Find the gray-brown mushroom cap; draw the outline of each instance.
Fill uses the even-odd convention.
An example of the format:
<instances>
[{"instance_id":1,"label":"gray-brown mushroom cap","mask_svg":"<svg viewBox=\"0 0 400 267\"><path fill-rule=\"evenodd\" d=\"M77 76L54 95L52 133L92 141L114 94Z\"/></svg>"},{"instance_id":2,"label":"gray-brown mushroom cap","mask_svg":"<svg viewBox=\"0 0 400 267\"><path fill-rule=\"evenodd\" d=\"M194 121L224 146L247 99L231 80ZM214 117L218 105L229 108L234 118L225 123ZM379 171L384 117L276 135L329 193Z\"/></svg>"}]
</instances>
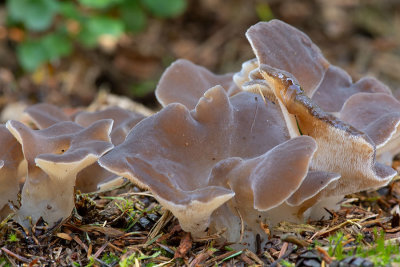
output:
<instances>
[{"instance_id":1,"label":"gray-brown mushroom cap","mask_svg":"<svg viewBox=\"0 0 400 267\"><path fill-rule=\"evenodd\" d=\"M314 179L323 185L314 186L309 190L302 189L301 185L307 178L311 160L317 148L316 142L308 136L302 136L289 140L289 135L278 104L253 93L245 92L239 93L229 98L223 88L218 86L208 90L192 111L179 104L170 104L157 114L142 121L133 129L124 142L99 160L100 165L117 174L128 178L140 186L151 190L163 206L170 210L178 218L183 229L197 235L207 227L210 219L214 222L213 229L219 228L215 224L223 204L228 203L231 215L240 212L247 224L260 230L258 215L282 204L293 195L299 203L318 193L319 188L324 187L331 182ZM227 236L235 240L234 236L239 234L228 231Z\"/></svg>"},{"instance_id":2,"label":"gray-brown mushroom cap","mask_svg":"<svg viewBox=\"0 0 400 267\"><path fill-rule=\"evenodd\" d=\"M232 95L240 90L237 87L233 82L232 78L233 74L215 75L205 68L194 64L187 60L179 59L166 69L161 78L157 86L155 93L158 101L163 107L171 103L181 103L190 109L194 108L198 101L208 89L217 85L221 85L230 95Z\"/></svg>"},{"instance_id":3,"label":"gray-brown mushroom cap","mask_svg":"<svg viewBox=\"0 0 400 267\"><path fill-rule=\"evenodd\" d=\"M138 122L142 120L145 116L141 114L123 109L119 107L110 107L103 110L94 112L90 112L84 111L80 112L75 116L74 121L80 125L87 127L95 122L99 120L106 119L111 119L114 121L113 126L111 133L111 139L113 144L117 145L123 142L129 132Z\"/></svg>"},{"instance_id":4,"label":"gray-brown mushroom cap","mask_svg":"<svg viewBox=\"0 0 400 267\"><path fill-rule=\"evenodd\" d=\"M73 122L63 122L57 123L50 127L42 130L33 130L21 123L16 121L8 121L6 125L8 129L21 144L24 155L28 163L28 174L22 191L21 206L17 213L18 221L25 226L29 226L29 216L34 223L41 217L51 225L69 216L74 205L74 186L77 173L84 168L92 164L103 154L112 148L109 135L112 127L112 120L103 120L95 123L89 127L85 128Z\"/></svg>"},{"instance_id":5,"label":"gray-brown mushroom cap","mask_svg":"<svg viewBox=\"0 0 400 267\"><path fill-rule=\"evenodd\" d=\"M357 93L349 98L344 104L342 109L338 114L340 119L350 124L366 133L373 141L377 148L377 157L379 161L388 165L391 165L393 157L400 152L400 134L398 130L400 123L400 102L390 95L382 93Z\"/></svg>"},{"instance_id":6,"label":"gray-brown mushroom cap","mask_svg":"<svg viewBox=\"0 0 400 267\"><path fill-rule=\"evenodd\" d=\"M53 105L45 103L36 104L28 107L24 111L39 129L47 128L59 122L66 121L71 121L70 117L65 114L61 109Z\"/></svg>"},{"instance_id":7,"label":"gray-brown mushroom cap","mask_svg":"<svg viewBox=\"0 0 400 267\"><path fill-rule=\"evenodd\" d=\"M400 121L400 102L390 95L381 93L358 93L349 98L344 104L342 109L339 114L340 119L365 132L372 138L377 147L384 145L396 131L397 125ZM383 127L381 120L386 118L391 114L398 118L395 120L389 120L394 122L385 127Z\"/></svg>"},{"instance_id":8,"label":"gray-brown mushroom cap","mask_svg":"<svg viewBox=\"0 0 400 267\"><path fill-rule=\"evenodd\" d=\"M114 145L117 145L123 142L131 129L146 116L135 112L129 111L119 107L110 107L100 111L90 112L84 111L79 113L75 116L74 121L82 126L86 127L99 120L106 119L111 119L114 121L111 133L111 140ZM84 169L77 175L76 184L76 188L83 192L92 192L98 190L100 184L113 180L120 179L120 177L107 171L103 168L99 166L97 162L92 165Z\"/></svg>"},{"instance_id":9,"label":"gray-brown mushroom cap","mask_svg":"<svg viewBox=\"0 0 400 267\"><path fill-rule=\"evenodd\" d=\"M144 115L118 107L110 107L100 111L91 112L83 111L74 114L73 118L68 117L63 111L54 105L46 104L37 104L27 108L25 111L38 129L45 129L59 122L73 120L80 125L84 127L87 127L99 120L107 119L111 119L114 121L112 130L110 135L112 143L115 145L122 143L125 139L129 131L141 120L145 117ZM76 189L77 189L84 193L96 191L101 183L110 181L115 179L119 179L119 177L107 171L99 166L96 161L93 165L83 169L77 176L76 181Z\"/></svg>"},{"instance_id":10,"label":"gray-brown mushroom cap","mask_svg":"<svg viewBox=\"0 0 400 267\"><path fill-rule=\"evenodd\" d=\"M291 73L297 79L308 96L312 96L314 92L318 87L322 81L330 63L324 58L319 48L305 34L293 27L279 20L272 20L268 22L260 22L249 28L246 35L260 64L267 65L271 67Z\"/></svg>"},{"instance_id":11,"label":"gray-brown mushroom cap","mask_svg":"<svg viewBox=\"0 0 400 267\"><path fill-rule=\"evenodd\" d=\"M322 82L312 97L312 100L326 112L339 112L342 108L346 100L356 93L383 93L388 95L392 95L390 89L378 80L372 77L365 77L353 84L352 79L348 73L341 68L331 65L326 73Z\"/></svg>"},{"instance_id":12,"label":"gray-brown mushroom cap","mask_svg":"<svg viewBox=\"0 0 400 267\"><path fill-rule=\"evenodd\" d=\"M250 166L256 167L251 179L255 184L263 182L254 177L273 171L265 171L263 165L264 154L278 145L286 142L290 138L278 105L267 100L266 104L259 95L243 92L229 98L223 88L217 86L207 91L196 106L194 110L190 112L187 108L179 104L170 104L158 113L140 122L128 136L126 141L102 157L99 161L100 165L117 174L128 178L140 186L150 189L161 203L173 212L179 219L183 228L188 231L202 231L207 226L208 220L213 210L233 197L233 192L228 185L211 183L210 174L218 162L226 160L232 157L240 157L244 162L238 170L247 168L247 172L252 173ZM282 194L283 200L292 194L300 185L308 170L308 163L315 148L315 142L307 136L289 142L294 144L304 139L310 149L302 149L303 153L307 154L302 170L277 168L295 175L290 176L294 185L286 188L286 195ZM271 200L270 204L261 202L261 194L257 193L257 207L265 208L279 204L282 200ZM258 186L243 188L243 191L252 191L252 188L258 192ZM204 219L197 216L204 216L207 205L208 216ZM201 221L201 227L193 223ZM301 157L296 157L301 161Z\"/></svg>"}]
</instances>

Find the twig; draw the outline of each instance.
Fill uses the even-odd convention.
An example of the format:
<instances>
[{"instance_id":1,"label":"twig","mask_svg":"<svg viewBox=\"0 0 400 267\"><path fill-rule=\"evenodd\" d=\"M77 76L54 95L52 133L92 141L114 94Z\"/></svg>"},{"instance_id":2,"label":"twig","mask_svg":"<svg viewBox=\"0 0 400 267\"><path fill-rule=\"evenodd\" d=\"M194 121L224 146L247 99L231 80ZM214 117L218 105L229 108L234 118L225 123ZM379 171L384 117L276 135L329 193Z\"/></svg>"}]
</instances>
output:
<instances>
[{"instance_id":1,"label":"twig","mask_svg":"<svg viewBox=\"0 0 400 267\"><path fill-rule=\"evenodd\" d=\"M27 263L31 262L30 261L30 260L13 252L4 247L0 248L7 254L19 260L20 261Z\"/></svg>"}]
</instances>

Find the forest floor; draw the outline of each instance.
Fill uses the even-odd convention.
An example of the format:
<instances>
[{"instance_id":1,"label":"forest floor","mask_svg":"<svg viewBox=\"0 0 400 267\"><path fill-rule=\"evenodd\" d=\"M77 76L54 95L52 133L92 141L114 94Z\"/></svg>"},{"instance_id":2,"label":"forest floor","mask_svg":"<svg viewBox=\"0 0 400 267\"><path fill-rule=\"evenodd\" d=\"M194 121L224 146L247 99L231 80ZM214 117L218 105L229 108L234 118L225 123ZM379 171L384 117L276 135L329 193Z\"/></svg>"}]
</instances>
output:
<instances>
[{"instance_id":1,"label":"forest floor","mask_svg":"<svg viewBox=\"0 0 400 267\"><path fill-rule=\"evenodd\" d=\"M31 73L23 73L17 63L12 37L0 37L0 110L2 120L10 119L26 106L34 103L45 102L64 107L86 107L103 91L127 96L155 111L159 108L153 92L159 78L165 68L177 58L186 58L217 73L240 71L241 63L254 57L244 34L247 28L261 20L275 18L281 19L307 33L320 48L330 62L343 68L356 80L365 75L373 75L391 87L395 95L399 95L400 81L400 2L393 0L313 0L257 1L232 1L192 0L185 14L175 19L161 20L153 19L143 33L123 38L113 52L100 48L88 51L78 47L73 55L54 64L47 64ZM76 208L70 218L56 229L49 229L39 224L34 227L31 234L8 218L0 223L0 266L183 266L294 266L395 266L400 263L399 249L400 227L400 181L394 181L390 185L375 192L365 192L347 196L339 211L329 211L330 217L300 225L282 223L274 229L264 229L273 233L264 247L258 246L257 251L233 250L229 244L216 244L218 236L205 240L195 240L181 229L177 220L157 203L150 192L140 191L128 182L116 189L89 194L76 193Z\"/></svg>"}]
</instances>

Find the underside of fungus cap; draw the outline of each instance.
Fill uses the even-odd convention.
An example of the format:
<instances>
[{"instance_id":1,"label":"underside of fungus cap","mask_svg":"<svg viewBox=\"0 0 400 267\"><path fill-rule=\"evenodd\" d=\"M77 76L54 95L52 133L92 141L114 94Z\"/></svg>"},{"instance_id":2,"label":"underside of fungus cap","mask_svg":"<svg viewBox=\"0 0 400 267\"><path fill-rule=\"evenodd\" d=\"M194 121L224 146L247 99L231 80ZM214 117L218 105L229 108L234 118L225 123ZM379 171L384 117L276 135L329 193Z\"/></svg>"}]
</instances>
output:
<instances>
[{"instance_id":1,"label":"underside of fungus cap","mask_svg":"<svg viewBox=\"0 0 400 267\"><path fill-rule=\"evenodd\" d=\"M56 123L64 121L71 121L70 117L65 114L62 110L55 106L50 104L44 103L39 103L41 104L36 104L28 107L24 111L38 128L41 129L47 128L51 126Z\"/></svg>"},{"instance_id":2,"label":"underside of fungus cap","mask_svg":"<svg viewBox=\"0 0 400 267\"><path fill-rule=\"evenodd\" d=\"M316 105L307 97L302 89L296 84L292 78L269 66L264 65L259 67L262 74L273 90L277 98L283 103L283 107L293 116L301 134L310 136L314 138L318 145L318 150L316 151L310 167L314 170L337 173L341 175L341 178L330 184L327 188L323 190L324 194L319 194L320 196L343 195L354 192L375 188L386 185L395 176L396 172L391 168L383 165L375 161L375 144L366 134L346 123L326 113ZM293 123L293 121L288 121L288 123Z\"/></svg>"},{"instance_id":3,"label":"underside of fungus cap","mask_svg":"<svg viewBox=\"0 0 400 267\"><path fill-rule=\"evenodd\" d=\"M232 197L234 193L229 189L222 186L209 185L209 176L213 166L220 161L231 157L252 158L263 154L277 145L289 139L279 106L269 101L265 103L260 95L244 92L229 98L222 87L217 86L207 91L196 106L195 110L190 111L184 106L180 104L170 104L158 113L140 122L128 136L124 143L118 146L99 160L100 165L117 174L128 178L140 186L150 189L161 203L171 210L180 221L184 230L193 231L197 227L201 232L208 223L208 218L216 207ZM196 222L207 211L208 217L202 220L202 227L196 226Z\"/></svg>"},{"instance_id":4,"label":"underside of fungus cap","mask_svg":"<svg viewBox=\"0 0 400 267\"><path fill-rule=\"evenodd\" d=\"M242 66L241 71L234 74L233 76L233 80L238 87L241 88L242 88L243 84L249 81L250 79L250 73L255 70L258 69L259 63L258 65L258 60L255 58L254 58L243 63Z\"/></svg>"},{"instance_id":5,"label":"underside of fungus cap","mask_svg":"<svg viewBox=\"0 0 400 267\"><path fill-rule=\"evenodd\" d=\"M134 112L123 109L119 107L110 107L100 111L90 112L83 111L77 114L74 120L77 123L82 126L87 127L95 122L99 120L106 119L111 119L114 121L113 128L111 132L111 138L114 145L118 145L124 141L126 136L131 129L140 121L145 117L144 115Z\"/></svg>"},{"instance_id":6,"label":"underside of fungus cap","mask_svg":"<svg viewBox=\"0 0 400 267\"><path fill-rule=\"evenodd\" d=\"M291 73L299 82L306 94L311 97L321 83L329 66L329 62L324 58L319 48L305 34L293 27L279 20L272 20L268 22L260 22L249 28L246 35L260 64L268 65L271 67Z\"/></svg>"},{"instance_id":7,"label":"underside of fungus cap","mask_svg":"<svg viewBox=\"0 0 400 267\"><path fill-rule=\"evenodd\" d=\"M383 93L388 95L392 95L390 89L378 80L372 77L365 77L353 84L352 79L348 73L339 67L331 65L328 70L321 84L312 97L312 100L326 112L339 112L346 100L354 94L363 92L368 93Z\"/></svg>"},{"instance_id":8,"label":"underside of fungus cap","mask_svg":"<svg viewBox=\"0 0 400 267\"><path fill-rule=\"evenodd\" d=\"M166 69L161 78L158 84L155 92L157 99L162 106L165 106L171 103L181 103L190 109L194 108L198 101L208 89L217 85L221 85L230 95L232 95L240 90L234 83L232 79L233 74L215 75L205 68L194 64L187 60L179 59Z\"/></svg>"}]
</instances>

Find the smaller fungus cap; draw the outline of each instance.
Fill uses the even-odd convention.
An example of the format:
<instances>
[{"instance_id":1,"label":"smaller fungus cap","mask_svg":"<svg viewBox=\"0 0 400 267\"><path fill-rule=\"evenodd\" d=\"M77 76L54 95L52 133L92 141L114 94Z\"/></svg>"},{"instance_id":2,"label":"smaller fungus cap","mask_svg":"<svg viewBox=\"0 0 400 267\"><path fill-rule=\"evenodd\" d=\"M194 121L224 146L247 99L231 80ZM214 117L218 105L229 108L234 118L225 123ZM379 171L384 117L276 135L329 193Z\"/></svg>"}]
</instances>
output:
<instances>
[{"instance_id":1,"label":"smaller fungus cap","mask_svg":"<svg viewBox=\"0 0 400 267\"><path fill-rule=\"evenodd\" d=\"M44 103L39 103L41 104L37 104L27 107L24 112L30 117L30 118L39 129L42 129L47 128L51 126L56 123L63 121L71 121L70 117L65 114L62 110L55 106L50 104Z\"/></svg>"},{"instance_id":2,"label":"smaller fungus cap","mask_svg":"<svg viewBox=\"0 0 400 267\"><path fill-rule=\"evenodd\" d=\"M340 178L340 174L321 171L308 171L307 175L301 185L286 201L287 204L291 206L298 206L302 204L307 200L315 196L333 182L338 180Z\"/></svg>"},{"instance_id":3,"label":"smaller fungus cap","mask_svg":"<svg viewBox=\"0 0 400 267\"><path fill-rule=\"evenodd\" d=\"M109 136L112 126L112 120L102 120L96 122L89 127L85 128L73 122L68 121L56 123L48 128L41 130L33 130L18 121L8 121L6 125L8 129L21 144L23 152L28 164L28 171L26 181L22 191L21 202L21 206L17 213L18 221L24 226L29 227L29 216L34 223L41 217L52 226L61 220L66 218L70 215L74 205L74 188L76 176L79 171L95 162L103 154L113 148Z\"/></svg>"},{"instance_id":4,"label":"smaller fungus cap","mask_svg":"<svg viewBox=\"0 0 400 267\"><path fill-rule=\"evenodd\" d=\"M331 65L325 75L324 79L312 97L312 100L326 112L339 112L346 100L354 94L363 92L368 93L383 93L388 95L392 95L390 89L378 80L372 77L364 77L355 83L352 82L352 79L348 73L339 67Z\"/></svg>"},{"instance_id":5,"label":"smaller fungus cap","mask_svg":"<svg viewBox=\"0 0 400 267\"><path fill-rule=\"evenodd\" d=\"M329 66L329 62L324 58L319 48L305 34L293 27L279 20L272 20L268 22L260 22L250 27L246 33L248 39L259 62L259 65L263 64L292 74L297 79L308 96L312 96L314 92L320 84Z\"/></svg>"},{"instance_id":6,"label":"smaller fungus cap","mask_svg":"<svg viewBox=\"0 0 400 267\"><path fill-rule=\"evenodd\" d=\"M55 170L52 166L58 165L70 170L69 168L87 159L87 157L97 157L109 150L113 147L110 141L109 135L113 123L112 120L103 120L95 123L86 129L73 122L62 122L55 124L48 128L41 130L33 130L18 121L7 121L7 128L21 144L25 157L30 165L34 162L39 165L48 166L51 170ZM62 171L57 171L59 175L63 175Z\"/></svg>"},{"instance_id":7,"label":"smaller fungus cap","mask_svg":"<svg viewBox=\"0 0 400 267\"><path fill-rule=\"evenodd\" d=\"M80 125L87 127L93 123L99 120L106 119L111 119L114 121L113 126L111 133L111 140L114 145L118 145L124 141L128 133L138 122L142 120L145 116L141 114L123 109L119 107L110 107L103 110L94 112L86 112L88 111L79 112L75 117L74 121Z\"/></svg>"},{"instance_id":8,"label":"smaller fungus cap","mask_svg":"<svg viewBox=\"0 0 400 267\"><path fill-rule=\"evenodd\" d=\"M381 93L357 93L349 98L344 104L342 109L339 114L340 119L365 132L370 136L378 148L385 144L397 130L397 127L400 122L400 102L390 95Z\"/></svg>"},{"instance_id":9,"label":"smaller fungus cap","mask_svg":"<svg viewBox=\"0 0 400 267\"><path fill-rule=\"evenodd\" d=\"M74 121L82 126L86 127L95 122L102 119L112 119L114 122L110 137L111 135L112 144L117 145L123 142L131 129L146 116L135 112L129 111L119 107L110 107L100 111L90 112L83 111L77 114L75 117ZM109 172L96 163L84 169L77 175L76 184L76 188L83 192L91 192L96 191L101 183L111 181L119 178L120 177Z\"/></svg>"},{"instance_id":10,"label":"smaller fungus cap","mask_svg":"<svg viewBox=\"0 0 400 267\"><path fill-rule=\"evenodd\" d=\"M400 152L400 133L398 130L400 123L400 102L389 94L381 93L358 93L351 96L344 104L342 110L338 113L338 117L342 120L365 132L373 141L377 148L377 155L378 161L386 164L391 165L393 157Z\"/></svg>"},{"instance_id":11,"label":"smaller fungus cap","mask_svg":"<svg viewBox=\"0 0 400 267\"><path fill-rule=\"evenodd\" d=\"M239 90L233 82L232 78L233 74L215 75L205 68L194 64L188 60L180 59L172 63L164 72L158 84L155 92L157 99L161 105L165 106L171 103L181 103L190 109L194 108L198 101L208 89L217 85L220 85L231 95L235 93Z\"/></svg>"}]
</instances>

